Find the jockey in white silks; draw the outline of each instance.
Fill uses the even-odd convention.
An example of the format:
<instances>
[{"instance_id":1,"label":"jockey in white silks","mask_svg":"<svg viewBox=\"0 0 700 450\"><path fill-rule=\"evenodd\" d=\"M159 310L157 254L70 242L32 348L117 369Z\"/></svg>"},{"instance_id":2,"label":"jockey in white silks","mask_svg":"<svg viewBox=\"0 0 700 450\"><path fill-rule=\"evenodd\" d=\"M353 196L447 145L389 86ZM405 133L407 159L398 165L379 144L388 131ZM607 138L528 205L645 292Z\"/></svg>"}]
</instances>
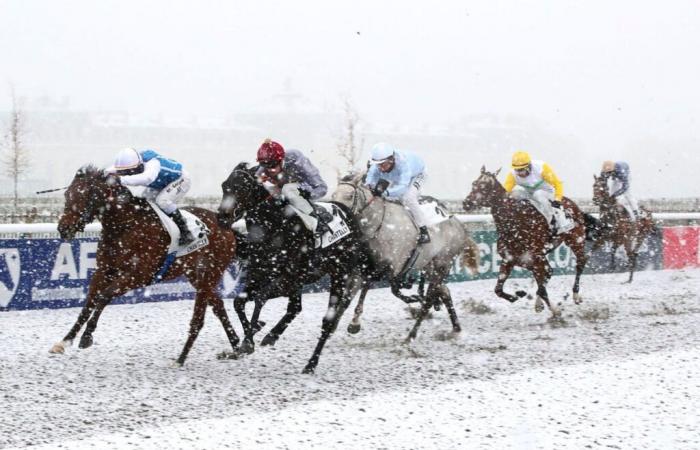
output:
<instances>
[{"instance_id":1,"label":"jockey in white silks","mask_svg":"<svg viewBox=\"0 0 700 450\"><path fill-rule=\"evenodd\" d=\"M322 233L328 228L326 224L332 221L332 216L324 208L313 205L310 201L319 199L327 193L327 185L321 176L319 171L300 150L292 149L286 150L278 143L267 138L259 148L257 154L257 160L260 166L256 174L263 182L267 182L266 186L272 195L280 195L284 197L309 230L316 233Z\"/></svg>"},{"instance_id":2,"label":"jockey in white silks","mask_svg":"<svg viewBox=\"0 0 700 450\"><path fill-rule=\"evenodd\" d=\"M152 201L159 207L174 221L180 231L179 246L186 246L195 240L177 206L177 202L181 200L189 190L191 185L190 177L182 168L182 163L169 159L150 149L138 151L132 148L127 148L120 151L116 157L114 165L105 171L118 175L121 184L128 186L141 186L146 187L140 196L146 199Z\"/></svg>"},{"instance_id":3,"label":"jockey in white silks","mask_svg":"<svg viewBox=\"0 0 700 450\"><path fill-rule=\"evenodd\" d=\"M630 172L629 165L625 162L621 161L617 162L609 161L605 161L602 166L601 175L607 182L610 195L617 200L618 203L623 206L633 221L637 219L639 215L639 207L637 201L630 191Z\"/></svg>"},{"instance_id":4,"label":"jockey in white silks","mask_svg":"<svg viewBox=\"0 0 700 450\"><path fill-rule=\"evenodd\" d=\"M508 174L503 185L505 189L514 198L530 200L540 213L545 217L553 232L558 234L570 231L575 226L574 221L567 217L561 206L561 200L563 196L563 184L549 165L542 161L531 159L529 154L523 151L513 153L512 162L512 169Z\"/></svg>"},{"instance_id":5,"label":"jockey in white silks","mask_svg":"<svg viewBox=\"0 0 700 450\"><path fill-rule=\"evenodd\" d=\"M418 244L425 244L430 242L430 236L427 229L427 220L419 205L420 190L425 178L425 165L422 159L414 153L396 149L388 143L378 143L372 147L370 166L364 183L376 194L385 195L388 199L399 201L408 211L419 230ZM379 180L386 180L389 184L388 188L380 193L376 188Z\"/></svg>"}]
</instances>

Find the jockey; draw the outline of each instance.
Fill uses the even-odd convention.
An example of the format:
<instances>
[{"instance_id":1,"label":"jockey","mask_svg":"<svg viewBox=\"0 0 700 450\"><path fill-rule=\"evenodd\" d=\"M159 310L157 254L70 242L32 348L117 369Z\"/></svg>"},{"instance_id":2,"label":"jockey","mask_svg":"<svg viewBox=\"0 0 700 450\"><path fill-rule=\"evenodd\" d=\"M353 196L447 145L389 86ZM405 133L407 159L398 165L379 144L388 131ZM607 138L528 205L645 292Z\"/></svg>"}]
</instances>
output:
<instances>
[{"instance_id":1,"label":"jockey","mask_svg":"<svg viewBox=\"0 0 700 450\"><path fill-rule=\"evenodd\" d=\"M142 150L138 151L132 148L125 148L118 153L114 165L105 171L118 175L121 183L128 186L144 186L145 188L141 195L146 199L155 202L174 222L180 231L179 246L186 246L195 240L194 236L187 227L185 220L177 207L177 202L183 198L190 188L191 182L189 175L183 170L180 163L162 156L153 150Z\"/></svg>"},{"instance_id":2,"label":"jockey","mask_svg":"<svg viewBox=\"0 0 700 450\"><path fill-rule=\"evenodd\" d=\"M308 229L313 232L325 231L326 224L332 221L332 216L322 207L313 205L309 200L316 200L324 196L327 191L327 187L318 170L301 151L294 149L286 150L278 143L267 138L257 151L257 160L260 166L256 174L262 181L271 183L275 188L273 194L279 192L293 208Z\"/></svg>"},{"instance_id":3,"label":"jockey","mask_svg":"<svg viewBox=\"0 0 700 450\"><path fill-rule=\"evenodd\" d=\"M523 151L513 153L512 162L512 170L508 174L504 183L504 188L514 198L530 200L552 227L552 231L557 234L569 231L574 225L573 221L567 218L561 206L561 200L563 196L563 184L549 165L542 161L532 160L529 154Z\"/></svg>"},{"instance_id":4,"label":"jockey","mask_svg":"<svg viewBox=\"0 0 700 450\"><path fill-rule=\"evenodd\" d=\"M604 161L601 171L601 176L607 181L610 195L618 201L625 209L634 222L639 216L639 209L637 201L630 192L630 171L629 166L626 162L620 161L616 162L610 161Z\"/></svg>"},{"instance_id":5,"label":"jockey","mask_svg":"<svg viewBox=\"0 0 700 450\"><path fill-rule=\"evenodd\" d=\"M431 239L427 229L427 220L419 205L419 191L425 179L425 165L422 159L414 153L396 149L388 143L377 143L372 147L370 164L365 181L366 185L372 190L374 195L386 195L389 200L398 200L408 211L419 230L418 244L429 243ZM388 190L382 191L377 189L377 183L384 179L389 182Z\"/></svg>"}]
</instances>

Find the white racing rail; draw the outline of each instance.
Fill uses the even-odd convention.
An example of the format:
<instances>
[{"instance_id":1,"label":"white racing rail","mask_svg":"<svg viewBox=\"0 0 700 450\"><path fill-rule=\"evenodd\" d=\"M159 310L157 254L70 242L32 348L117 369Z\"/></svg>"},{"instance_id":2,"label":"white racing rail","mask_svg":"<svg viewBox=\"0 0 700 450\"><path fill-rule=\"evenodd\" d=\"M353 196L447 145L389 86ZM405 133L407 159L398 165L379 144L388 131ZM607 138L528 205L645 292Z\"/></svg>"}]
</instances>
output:
<instances>
[{"instance_id":1,"label":"white racing rail","mask_svg":"<svg viewBox=\"0 0 700 450\"><path fill-rule=\"evenodd\" d=\"M34 223L32 224L0 224L0 234L38 234L57 233L57 223ZM654 220L669 221L696 220L700 221L700 212L691 212L687 213L653 213ZM494 221L490 214L476 214L472 215L466 214L456 214L459 220L466 223L490 223ZM101 231L101 224L97 223L93 223L86 226L85 233L96 233ZM597 217L597 213L592 215Z\"/></svg>"}]
</instances>

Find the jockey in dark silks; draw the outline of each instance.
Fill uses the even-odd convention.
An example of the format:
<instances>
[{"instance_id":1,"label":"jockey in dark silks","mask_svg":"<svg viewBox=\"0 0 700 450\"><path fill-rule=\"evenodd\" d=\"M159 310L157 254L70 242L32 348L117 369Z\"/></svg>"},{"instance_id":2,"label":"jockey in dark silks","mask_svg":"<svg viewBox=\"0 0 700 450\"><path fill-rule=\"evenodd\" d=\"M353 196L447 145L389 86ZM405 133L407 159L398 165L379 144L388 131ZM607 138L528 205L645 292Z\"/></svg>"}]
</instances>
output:
<instances>
[{"instance_id":1,"label":"jockey in dark silks","mask_svg":"<svg viewBox=\"0 0 700 450\"><path fill-rule=\"evenodd\" d=\"M177 202L183 198L190 188L191 182L189 175L182 169L182 165L178 162L164 157L153 150L144 150L138 151L132 148L126 148L119 152L112 167L108 168L107 172L113 173L119 176L121 184L128 186L144 186L145 188L141 196L148 200L156 203L176 224L180 232L179 245L186 246L195 240L191 232L187 227L185 220L177 207Z\"/></svg>"},{"instance_id":2,"label":"jockey in dark silks","mask_svg":"<svg viewBox=\"0 0 700 450\"><path fill-rule=\"evenodd\" d=\"M637 219L639 215L639 207L636 200L630 191L630 171L629 166L626 162L620 161L616 162L610 161L605 161L602 166L601 175L608 183L609 192L612 197L617 199L618 203L624 207L633 221Z\"/></svg>"},{"instance_id":3,"label":"jockey in dark silks","mask_svg":"<svg viewBox=\"0 0 700 450\"><path fill-rule=\"evenodd\" d=\"M301 151L294 149L285 150L279 143L266 139L257 151L257 160L260 166L257 172L258 176L267 186L272 195L281 196L286 200L310 231L316 233L324 232L327 227L324 225L333 219L324 208L314 206L309 200L316 200L324 196L327 191L327 186L319 171Z\"/></svg>"}]
</instances>

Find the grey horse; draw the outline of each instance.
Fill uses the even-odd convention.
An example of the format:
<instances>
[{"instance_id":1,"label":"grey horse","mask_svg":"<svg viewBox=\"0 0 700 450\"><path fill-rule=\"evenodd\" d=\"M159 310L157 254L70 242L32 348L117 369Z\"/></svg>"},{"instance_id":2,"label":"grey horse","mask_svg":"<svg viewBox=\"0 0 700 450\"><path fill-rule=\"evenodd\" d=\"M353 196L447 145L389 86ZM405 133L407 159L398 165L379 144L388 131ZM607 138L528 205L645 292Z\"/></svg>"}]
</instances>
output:
<instances>
[{"instance_id":1,"label":"grey horse","mask_svg":"<svg viewBox=\"0 0 700 450\"><path fill-rule=\"evenodd\" d=\"M463 224L455 217L446 217L446 212L439 210L445 219L431 227L431 243L416 246L419 231L405 209L401 204L373 196L370 190L363 185L361 175L342 180L333 195L333 200L346 206L358 221L362 233L368 244L370 253L376 265L377 271L390 281L392 292L398 297L408 303L416 301L421 302L421 308L414 326L407 339L415 338L419 327L431 306L439 307L440 301L444 304L449 314L454 332L462 331L445 281L456 257L461 256L461 265L476 274L479 262L479 252L478 247ZM403 295L400 290L409 269L421 272L428 286L426 295L410 296ZM361 295L352 321L348 328L350 332L359 332L365 289Z\"/></svg>"}]
</instances>

